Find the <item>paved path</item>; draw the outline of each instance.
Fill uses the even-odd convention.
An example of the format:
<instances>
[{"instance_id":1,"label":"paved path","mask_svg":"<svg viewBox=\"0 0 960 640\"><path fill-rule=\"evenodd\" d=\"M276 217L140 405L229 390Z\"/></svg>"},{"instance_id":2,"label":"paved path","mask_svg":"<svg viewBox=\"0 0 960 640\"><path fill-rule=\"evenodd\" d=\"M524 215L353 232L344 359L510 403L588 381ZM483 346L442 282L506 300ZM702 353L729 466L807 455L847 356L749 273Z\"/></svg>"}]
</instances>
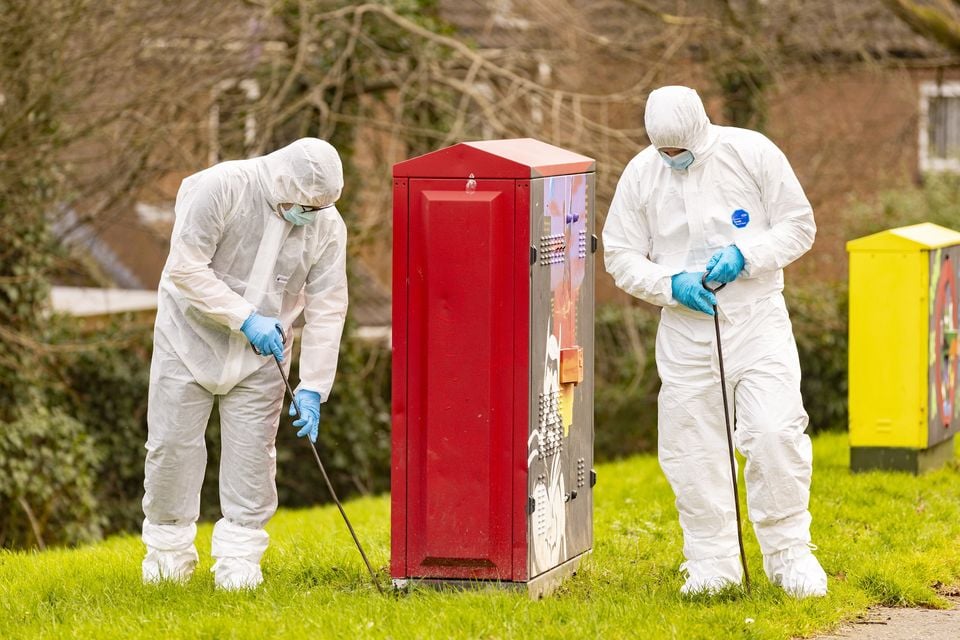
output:
<instances>
[{"instance_id":1,"label":"paved path","mask_svg":"<svg viewBox=\"0 0 960 640\"><path fill-rule=\"evenodd\" d=\"M953 609L945 610L898 608L881 607L873 608L862 618L854 622L844 624L833 634L818 636L814 640L960 640L960 597L948 597L954 604Z\"/></svg>"}]
</instances>

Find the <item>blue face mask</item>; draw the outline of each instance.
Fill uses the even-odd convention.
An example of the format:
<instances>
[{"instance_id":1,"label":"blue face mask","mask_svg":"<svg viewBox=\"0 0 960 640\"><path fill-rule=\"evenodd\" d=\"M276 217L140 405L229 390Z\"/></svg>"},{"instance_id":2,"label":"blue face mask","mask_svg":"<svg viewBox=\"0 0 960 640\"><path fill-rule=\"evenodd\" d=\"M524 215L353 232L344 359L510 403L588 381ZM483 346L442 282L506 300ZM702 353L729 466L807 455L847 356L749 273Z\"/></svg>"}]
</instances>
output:
<instances>
[{"instance_id":1,"label":"blue face mask","mask_svg":"<svg viewBox=\"0 0 960 640\"><path fill-rule=\"evenodd\" d=\"M319 209L313 209L309 211L305 210L303 206L299 204L294 204L290 207L285 209L282 205L278 205L278 209L283 218L297 226L302 226L313 222L317 217Z\"/></svg>"},{"instance_id":2,"label":"blue face mask","mask_svg":"<svg viewBox=\"0 0 960 640\"><path fill-rule=\"evenodd\" d=\"M685 170L694 162L694 156L691 151L685 150L680 153L672 157L661 151L660 154L669 168L676 170Z\"/></svg>"}]
</instances>

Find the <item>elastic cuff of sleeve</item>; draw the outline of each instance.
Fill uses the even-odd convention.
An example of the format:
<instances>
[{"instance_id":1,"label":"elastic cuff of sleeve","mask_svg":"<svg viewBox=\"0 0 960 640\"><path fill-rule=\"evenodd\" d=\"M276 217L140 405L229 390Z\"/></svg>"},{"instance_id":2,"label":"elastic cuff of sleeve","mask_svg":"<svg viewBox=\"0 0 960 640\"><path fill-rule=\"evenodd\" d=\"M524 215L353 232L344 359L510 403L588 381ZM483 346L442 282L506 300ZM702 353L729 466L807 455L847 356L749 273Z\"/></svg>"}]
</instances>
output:
<instances>
[{"instance_id":1,"label":"elastic cuff of sleeve","mask_svg":"<svg viewBox=\"0 0 960 640\"><path fill-rule=\"evenodd\" d=\"M256 313L256 308L252 305L248 305L246 312L242 311L238 313L230 315L229 324L229 328L235 331L240 331L243 325L252 315Z\"/></svg>"},{"instance_id":2,"label":"elastic cuff of sleeve","mask_svg":"<svg viewBox=\"0 0 960 640\"><path fill-rule=\"evenodd\" d=\"M666 302L665 306L675 306L679 303L674 299L672 292L672 278L683 271L681 270L674 273L667 269L665 269L666 275L662 276L656 283L656 293L663 298Z\"/></svg>"},{"instance_id":3,"label":"elastic cuff of sleeve","mask_svg":"<svg viewBox=\"0 0 960 640\"><path fill-rule=\"evenodd\" d=\"M745 243L734 245L740 252L744 260L744 265L742 275L748 277L755 275L754 270L761 259L758 254L760 247L754 247L752 243Z\"/></svg>"},{"instance_id":4,"label":"elastic cuff of sleeve","mask_svg":"<svg viewBox=\"0 0 960 640\"><path fill-rule=\"evenodd\" d=\"M326 400L323 393L313 388L302 386L304 385L298 385L294 390L294 394L298 393L302 391L307 391L316 393L319 395L321 404Z\"/></svg>"},{"instance_id":5,"label":"elastic cuff of sleeve","mask_svg":"<svg viewBox=\"0 0 960 640\"><path fill-rule=\"evenodd\" d=\"M683 272L683 269L673 269L657 265L657 270L656 272L657 276L656 285L661 286L664 279L668 282L668 286L671 281L673 276Z\"/></svg>"}]
</instances>

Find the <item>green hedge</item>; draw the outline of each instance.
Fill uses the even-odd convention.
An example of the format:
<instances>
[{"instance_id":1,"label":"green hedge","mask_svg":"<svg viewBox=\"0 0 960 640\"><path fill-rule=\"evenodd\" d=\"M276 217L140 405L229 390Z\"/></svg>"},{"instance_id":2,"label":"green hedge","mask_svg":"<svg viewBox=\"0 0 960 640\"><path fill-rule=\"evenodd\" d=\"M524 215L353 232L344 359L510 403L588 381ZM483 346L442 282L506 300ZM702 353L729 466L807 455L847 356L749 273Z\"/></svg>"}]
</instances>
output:
<instances>
[{"instance_id":1,"label":"green hedge","mask_svg":"<svg viewBox=\"0 0 960 640\"><path fill-rule=\"evenodd\" d=\"M50 325L62 327L52 342L76 348L57 350L43 371L33 376L34 390L40 402L28 394L18 411L0 423L0 547L22 547L80 543L114 532L138 530L142 520L143 470L147 398L153 326L130 316L91 332L66 331L56 317ZM385 345L353 339L349 323L342 343L335 392L323 408L319 449L328 473L340 495L381 492L389 488L390 450L390 354ZM278 492L283 506L300 506L329 501L328 492L305 440L296 438L291 418L283 415L278 437ZM202 499L202 518L219 518L218 478L219 458L219 418L215 406L207 432L208 460ZM290 379L296 385L296 369Z\"/></svg>"},{"instance_id":2,"label":"green hedge","mask_svg":"<svg viewBox=\"0 0 960 640\"><path fill-rule=\"evenodd\" d=\"M128 317L100 331L92 345L90 336L63 334L59 342L86 342L91 346L58 354L44 402L31 400L0 431L0 546L16 547L37 545L38 534L45 544L67 544L92 539L109 532L136 530L142 519L141 508L146 410L152 327ZM342 345L334 396L323 407L320 454L340 494L385 492L389 487L390 455L390 351L383 345L354 339L349 324ZM603 460L655 449L658 381L654 358L654 343L659 311L647 306L600 306L596 321L596 457ZM788 289L788 298L804 375L802 388L813 431L846 427L846 294L843 289L820 286L816 290ZM310 450L284 415L278 437L278 487L281 505L301 506L330 500ZM202 516L210 520L219 516L217 485L219 458L219 416L215 409L207 432L208 462L202 502ZM296 369L290 379L296 385Z\"/></svg>"},{"instance_id":3,"label":"green hedge","mask_svg":"<svg viewBox=\"0 0 960 640\"><path fill-rule=\"evenodd\" d=\"M95 496L97 472L102 466L103 459L81 423L57 409L51 410L40 404L26 409L19 418L3 425L0 434L0 547L17 547L65 544L94 540L100 536L102 519Z\"/></svg>"},{"instance_id":4,"label":"green hedge","mask_svg":"<svg viewBox=\"0 0 960 640\"><path fill-rule=\"evenodd\" d=\"M631 306L608 305L598 307L595 326L595 457L600 460L612 459L638 452L654 450L656 446L658 378L654 351L656 330L659 319L659 309L639 304Z\"/></svg>"},{"instance_id":5,"label":"green hedge","mask_svg":"<svg viewBox=\"0 0 960 640\"><path fill-rule=\"evenodd\" d=\"M88 348L63 354L56 368L55 400L63 409L80 422L91 439L101 462L96 469L95 497L105 532L110 533L135 529L143 522L140 507L142 497L143 467L145 454L147 393L152 342L152 325L129 315L92 334L67 335L62 339L88 343Z\"/></svg>"},{"instance_id":6,"label":"green hedge","mask_svg":"<svg viewBox=\"0 0 960 640\"><path fill-rule=\"evenodd\" d=\"M787 289L786 296L798 349L802 373L801 387L805 407L810 418L809 432L828 430L845 430L847 426L848 300L846 286L821 283L815 287Z\"/></svg>"}]
</instances>

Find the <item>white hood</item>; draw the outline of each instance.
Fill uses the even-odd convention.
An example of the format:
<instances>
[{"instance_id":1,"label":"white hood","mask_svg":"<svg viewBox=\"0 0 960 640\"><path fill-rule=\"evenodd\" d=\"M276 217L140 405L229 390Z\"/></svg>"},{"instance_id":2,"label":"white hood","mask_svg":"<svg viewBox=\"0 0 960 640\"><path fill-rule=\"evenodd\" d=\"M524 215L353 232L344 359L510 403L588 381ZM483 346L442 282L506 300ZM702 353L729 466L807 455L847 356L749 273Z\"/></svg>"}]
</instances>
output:
<instances>
[{"instance_id":1,"label":"white hood","mask_svg":"<svg viewBox=\"0 0 960 640\"><path fill-rule=\"evenodd\" d=\"M665 86L651 92L646 103L645 116L645 125L647 134L652 144L657 148L671 147L691 150L696 162L706 157L717 138L717 132L707 116L701 99L695 90L682 86Z\"/></svg>"},{"instance_id":2,"label":"white hood","mask_svg":"<svg viewBox=\"0 0 960 640\"><path fill-rule=\"evenodd\" d=\"M269 195L271 208L280 203L291 203L317 207L324 207L334 203L339 198L344 184L341 160L335 148L327 142L314 138L302 138L276 151L257 159L264 190Z\"/></svg>"}]
</instances>

